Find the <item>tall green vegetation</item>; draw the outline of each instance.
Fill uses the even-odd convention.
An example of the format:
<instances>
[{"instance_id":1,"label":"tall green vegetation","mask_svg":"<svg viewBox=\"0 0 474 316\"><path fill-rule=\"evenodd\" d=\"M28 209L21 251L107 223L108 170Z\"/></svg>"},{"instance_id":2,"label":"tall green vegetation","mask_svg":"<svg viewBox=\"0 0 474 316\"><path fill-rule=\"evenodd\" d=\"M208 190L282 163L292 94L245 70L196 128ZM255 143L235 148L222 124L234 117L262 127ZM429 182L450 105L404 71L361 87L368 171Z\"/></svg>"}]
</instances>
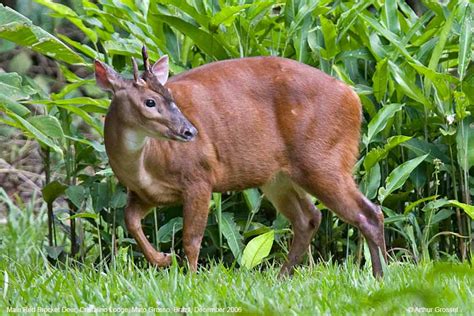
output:
<instances>
[{"instance_id":1,"label":"tall green vegetation","mask_svg":"<svg viewBox=\"0 0 474 316\"><path fill-rule=\"evenodd\" d=\"M386 240L390 255L395 259L419 261L432 258L465 259L473 253L474 179L472 175L474 162L474 68L472 62L472 5L466 0L445 2L425 1L426 10L419 16L403 1L330 1L326 0L250 1L219 0L141 1L84 0L72 8L47 0L35 1L50 9L54 18L77 28L83 34L80 40L59 34L52 35L12 9L0 6L0 37L54 59L67 82L59 92L46 94L30 79L14 73L0 74L0 97L1 121L20 130L38 141L44 154L45 183L43 193L49 217L48 255L55 260L65 252L80 260L113 260L133 248L133 241L127 237L123 222L123 212L126 201L124 188L118 185L108 164L102 143L102 119L108 108L108 97L96 91L93 77L81 78L71 70L81 66L92 72L93 58L104 60L127 75L131 73L130 57L140 57L140 48L145 43L154 61L162 54L169 54L173 75L212 61L246 56L271 55L286 57L314 66L353 86L360 97L364 108L364 122L359 161L354 172L362 190L368 197L382 205L386 220ZM266 256L281 258L286 253L291 236L287 220L276 213L256 188L241 193L223 194L215 193L211 202L211 212L202 251L203 256L253 267ZM363 240L355 229L342 222L316 201L323 212L323 222L310 250L309 262L316 258L340 260L352 254L359 262L368 256ZM145 221L150 237L161 250L180 249L182 221L180 207L154 211ZM67 210L57 208L58 201L67 204ZM70 238L59 242L64 233Z\"/></svg>"}]
</instances>

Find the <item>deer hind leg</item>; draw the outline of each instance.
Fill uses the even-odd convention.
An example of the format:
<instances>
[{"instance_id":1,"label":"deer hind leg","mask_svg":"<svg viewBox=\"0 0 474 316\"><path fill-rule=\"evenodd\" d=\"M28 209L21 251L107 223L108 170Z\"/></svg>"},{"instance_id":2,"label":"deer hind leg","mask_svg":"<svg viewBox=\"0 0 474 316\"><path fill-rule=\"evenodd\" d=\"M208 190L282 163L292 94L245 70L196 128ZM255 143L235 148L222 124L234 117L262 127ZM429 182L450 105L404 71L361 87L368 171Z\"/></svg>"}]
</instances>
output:
<instances>
[{"instance_id":1,"label":"deer hind leg","mask_svg":"<svg viewBox=\"0 0 474 316\"><path fill-rule=\"evenodd\" d=\"M207 223L208 219L210 197L211 197L212 190L207 183L190 186L187 191L185 196L183 208L183 219L184 223L183 230L183 243L184 249L189 265L191 271L196 273L201 244Z\"/></svg>"},{"instance_id":2,"label":"deer hind leg","mask_svg":"<svg viewBox=\"0 0 474 316\"><path fill-rule=\"evenodd\" d=\"M382 276L382 265L379 250L386 260L386 252L384 236L383 214L380 207L369 201L357 188L351 174L341 174L340 170L331 175L326 172L316 172L308 176L296 176L294 180L300 185L320 200L330 209L346 222L357 227L367 240L371 256L373 272L374 276Z\"/></svg>"},{"instance_id":3,"label":"deer hind leg","mask_svg":"<svg viewBox=\"0 0 474 316\"><path fill-rule=\"evenodd\" d=\"M171 262L171 256L168 254L156 251L154 247L150 244L143 231L141 220L146 216L150 209L150 207L142 202L131 190L128 197L128 204L125 210L125 223L128 231L133 237L142 251L146 259L153 265L160 267L170 266Z\"/></svg>"},{"instance_id":4,"label":"deer hind leg","mask_svg":"<svg viewBox=\"0 0 474 316\"><path fill-rule=\"evenodd\" d=\"M290 274L294 271L294 266L300 262L321 222L321 213L312 203L307 193L296 185L286 176L278 174L277 178L261 187L265 195L279 212L281 212L291 223L294 235L288 256L288 260L283 266L280 272L281 275Z\"/></svg>"}]
</instances>

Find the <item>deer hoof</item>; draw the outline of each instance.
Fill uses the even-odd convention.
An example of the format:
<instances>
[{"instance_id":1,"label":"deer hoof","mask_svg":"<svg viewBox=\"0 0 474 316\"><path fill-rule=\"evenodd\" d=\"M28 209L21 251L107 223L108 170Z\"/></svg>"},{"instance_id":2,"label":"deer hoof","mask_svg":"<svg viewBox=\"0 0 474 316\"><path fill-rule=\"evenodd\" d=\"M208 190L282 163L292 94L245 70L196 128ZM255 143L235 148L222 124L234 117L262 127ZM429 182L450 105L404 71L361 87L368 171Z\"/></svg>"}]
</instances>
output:
<instances>
[{"instance_id":1,"label":"deer hoof","mask_svg":"<svg viewBox=\"0 0 474 316\"><path fill-rule=\"evenodd\" d=\"M279 273L278 278L280 279L284 279L290 277L292 277L294 270L294 266L287 263L285 263L282 267Z\"/></svg>"},{"instance_id":2,"label":"deer hoof","mask_svg":"<svg viewBox=\"0 0 474 316\"><path fill-rule=\"evenodd\" d=\"M172 258L171 254L165 253L158 253L154 254L150 261L151 264L157 267L167 267L171 265Z\"/></svg>"}]
</instances>

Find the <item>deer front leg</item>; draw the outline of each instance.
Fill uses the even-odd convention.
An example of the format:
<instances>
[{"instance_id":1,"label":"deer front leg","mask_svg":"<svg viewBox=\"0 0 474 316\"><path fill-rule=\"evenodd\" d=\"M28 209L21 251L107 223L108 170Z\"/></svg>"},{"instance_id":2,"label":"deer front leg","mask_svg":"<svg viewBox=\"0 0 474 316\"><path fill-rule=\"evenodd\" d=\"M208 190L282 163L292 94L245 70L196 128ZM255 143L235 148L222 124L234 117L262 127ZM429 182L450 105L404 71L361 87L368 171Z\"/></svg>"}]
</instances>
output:
<instances>
[{"instance_id":1,"label":"deer front leg","mask_svg":"<svg viewBox=\"0 0 474 316\"><path fill-rule=\"evenodd\" d=\"M160 267L170 266L171 262L171 256L168 254L156 251L147 239L142 228L141 221L149 211L151 207L142 202L133 192L129 192L128 204L125 210L125 223L128 231L133 237L142 251L146 259L153 265Z\"/></svg>"},{"instance_id":2,"label":"deer front leg","mask_svg":"<svg viewBox=\"0 0 474 316\"><path fill-rule=\"evenodd\" d=\"M211 192L211 189L206 186L198 186L187 190L184 201L183 210L184 223L183 232L183 241L184 249L191 271L196 272L197 270L197 264L202 240L207 223L209 208L209 204Z\"/></svg>"}]
</instances>

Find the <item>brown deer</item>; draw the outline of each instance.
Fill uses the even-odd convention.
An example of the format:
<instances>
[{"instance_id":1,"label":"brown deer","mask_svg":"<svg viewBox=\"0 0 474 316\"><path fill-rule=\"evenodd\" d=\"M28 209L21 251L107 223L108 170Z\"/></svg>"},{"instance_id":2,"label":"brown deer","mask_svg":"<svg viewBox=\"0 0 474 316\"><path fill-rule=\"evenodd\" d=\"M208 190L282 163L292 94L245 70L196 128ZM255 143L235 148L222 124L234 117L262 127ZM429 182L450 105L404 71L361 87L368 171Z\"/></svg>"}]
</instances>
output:
<instances>
[{"instance_id":1,"label":"brown deer","mask_svg":"<svg viewBox=\"0 0 474 316\"><path fill-rule=\"evenodd\" d=\"M311 201L309 194L315 196L342 219L360 229L367 240L371 256L374 275L382 276L382 264L380 254L386 255L384 238L383 215L380 209L361 194L352 176L352 170L357 159L361 120L361 105L357 94L347 85L312 67L292 60L275 57L253 57L214 62L168 78L168 57L164 56L151 66L144 46L142 51L145 71L141 76L134 59L134 79L125 79L99 60L94 61L97 84L114 94L105 122L105 144L111 167L121 183L128 187L128 204L125 211L126 226L150 263L160 267L170 265L170 255L156 251L147 239L141 227L141 221L154 206L182 203L184 220L183 235L184 250L191 269L196 272L201 242L207 222L211 192L234 191L258 186L279 212L285 215L291 223L294 235L287 261L282 268L282 273L291 273L295 265L300 262L320 224L321 214Z\"/></svg>"}]
</instances>

